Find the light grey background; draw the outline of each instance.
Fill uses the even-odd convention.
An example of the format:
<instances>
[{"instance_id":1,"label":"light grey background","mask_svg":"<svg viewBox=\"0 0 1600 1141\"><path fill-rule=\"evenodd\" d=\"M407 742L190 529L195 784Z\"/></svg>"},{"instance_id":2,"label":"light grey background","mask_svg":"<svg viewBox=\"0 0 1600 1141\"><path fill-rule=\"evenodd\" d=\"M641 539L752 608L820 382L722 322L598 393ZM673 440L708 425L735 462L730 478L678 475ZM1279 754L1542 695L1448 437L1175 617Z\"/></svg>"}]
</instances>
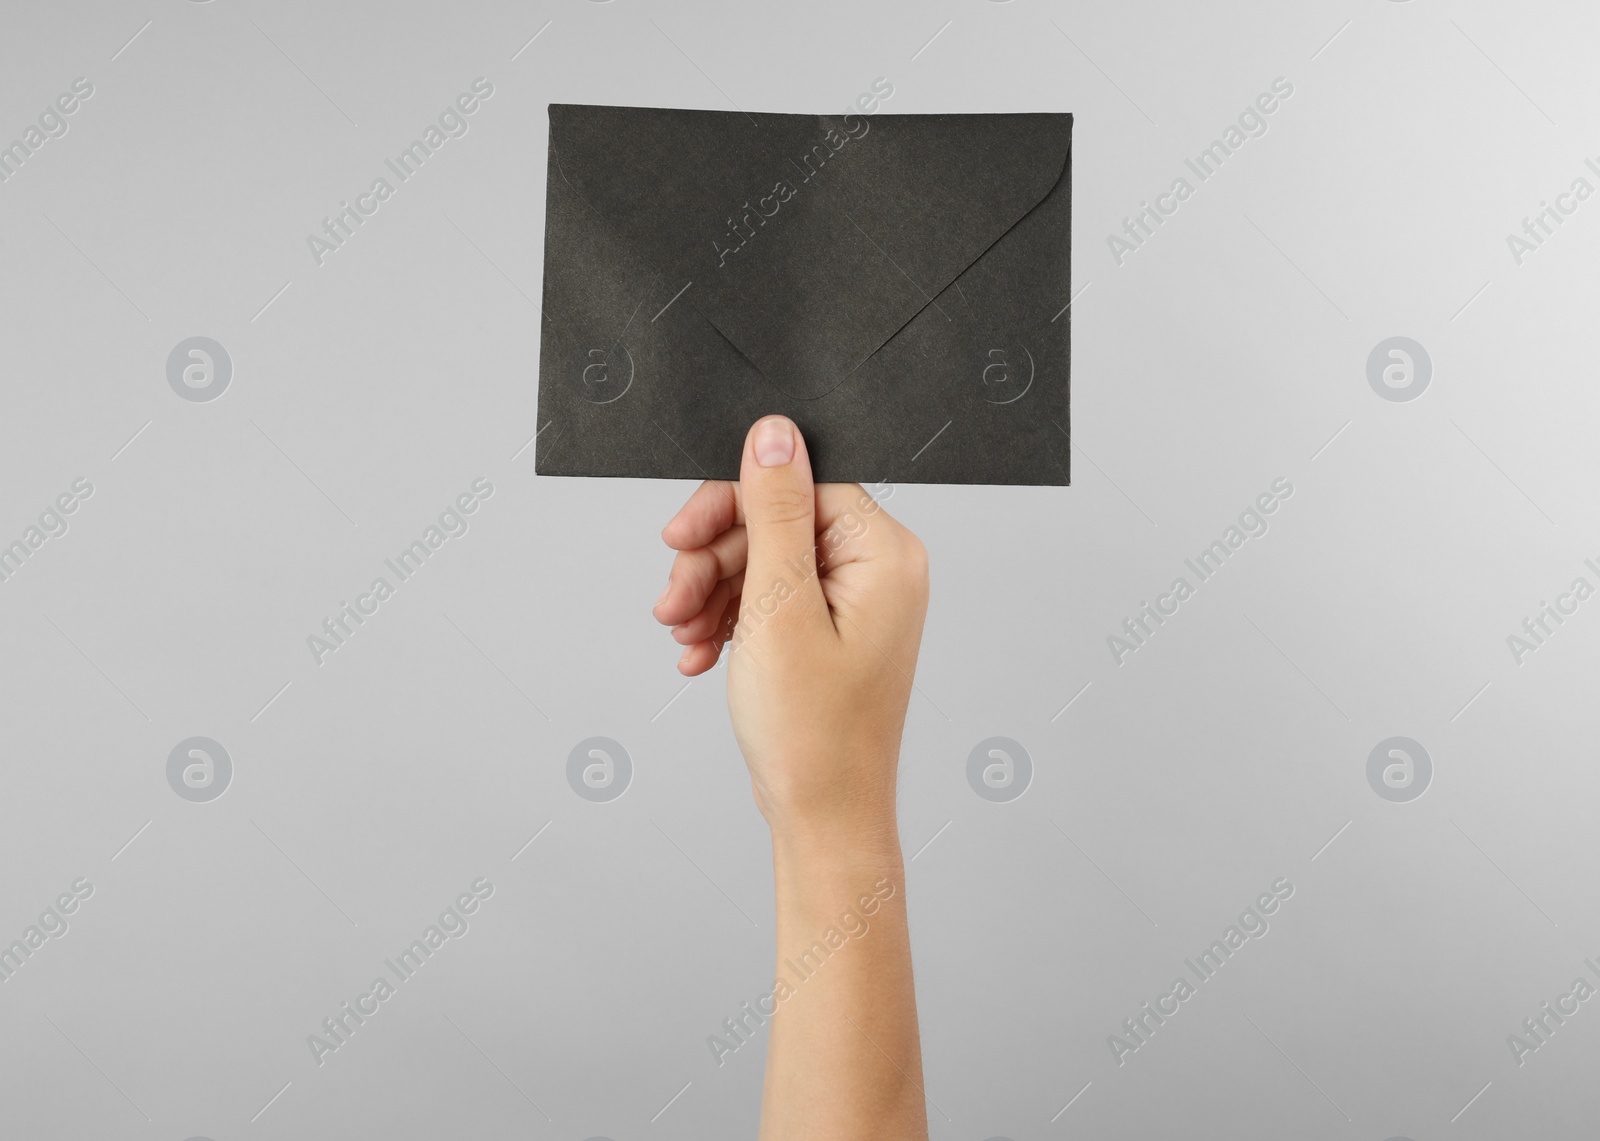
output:
<instances>
[{"instance_id":1,"label":"light grey background","mask_svg":"<svg viewBox=\"0 0 1600 1141\"><path fill-rule=\"evenodd\" d=\"M556 100L835 113L882 75L895 85L884 112L1075 111L1074 486L1066 490L896 485L879 492L931 548L935 592L903 751L901 811L933 1137L1569 1138L1593 1127L1600 1004L1588 1002L1520 1067L1506 1041L1599 957L1594 706L1600 601L1589 601L1519 666L1505 639L1600 558L1592 337L1600 201L1587 201L1519 266L1505 239L1600 157L1600 13L1591 6L1338 0L1301 5L990 3L326 5L153 2L6 6L0 46L0 142L18 137L80 75L95 93L0 189L3 411L0 421L0 540L9 544L81 476L95 491L0 590L0 943L16 939L79 876L96 890L0 990L0 1136L22 1138L704 1138L754 1135L763 1043L715 1064L705 1039L771 983L771 891L764 832L729 731L720 672L685 685L649 612L669 562L656 534L691 484L533 478L546 103ZM1122 1066L1106 1041L1280 876L1296 889L1255 939ZM306 1040L479 877L496 891L436 957L319 1067ZM305 640L480 476L495 489L456 537L319 666ZM454 138L319 267L305 242L479 76L495 91ZM1294 94L1141 248L1117 263L1105 242L1279 76ZM1294 495L1121 666L1105 641L1280 476ZM1424 796L1392 804L1367 784L1368 751L1393 735L1422 742L1435 768ZM225 345L234 376L214 403L180 400L165 376L168 352L193 335ZM622 742L635 770L623 797L592 803L567 785L567 753L590 736ZM1020 742L1035 765L1026 795L998 804L969 787L967 753L994 735ZM1368 352L1393 335L1425 345L1434 375L1416 401L1380 400L1365 375ZM224 796L196 804L167 784L168 751L196 735L224 745L234 769Z\"/></svg>"}]
</instances>

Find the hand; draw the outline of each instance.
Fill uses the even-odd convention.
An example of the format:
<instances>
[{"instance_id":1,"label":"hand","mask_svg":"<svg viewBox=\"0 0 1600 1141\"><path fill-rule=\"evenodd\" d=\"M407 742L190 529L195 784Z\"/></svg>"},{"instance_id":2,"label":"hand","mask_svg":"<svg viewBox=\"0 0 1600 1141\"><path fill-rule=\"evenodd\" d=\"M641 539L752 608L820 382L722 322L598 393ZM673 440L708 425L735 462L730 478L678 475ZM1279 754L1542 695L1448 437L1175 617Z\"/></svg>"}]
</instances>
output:
<instances>
[{"instance_id":1,"label":"hand","mask_svg":"<svg viewBox=\"0 0 1600 1141\"><path fill-rule=\"evenodd\" d=\"M758 420L745 439L740 482L710 481L700 487L662 531L664 541L679 552L654 614L684 647L678 670L694 677L714 667L725 644L729 646L728 691L734 731L748 765L758 806L775 830L793 825L893 826L895 773L928 598L927 557L921 542L855 484L814 484L804 440L792 422L778 415Z\"/></svg>"},{"instance_id":2,"label":"hand","mask_svg":"<svg viewBox=\"0 0 1600 1141\"><path fill-rule=\"evenodd\" d=\"M710 671L727 645L730 713L758 805L773 831L777 957L774 990L756 1003L770 1027L760 1141L840 1141L867 1135L887 1141L927 1141L927 1127L894 794L898 755L928 598L927 554L918 540L856 485L814 485L804 441L788 419L769 415L746 436L739 483L715 481L702 485L662 532L665 542L679 552L654 614L684 647L679 670L691 677ZM854 907L868 908L872 932L835 953L817 937ZM829 961L812 976L798 978L784 960L806 950Z\"/></svg>"}]
</instances>

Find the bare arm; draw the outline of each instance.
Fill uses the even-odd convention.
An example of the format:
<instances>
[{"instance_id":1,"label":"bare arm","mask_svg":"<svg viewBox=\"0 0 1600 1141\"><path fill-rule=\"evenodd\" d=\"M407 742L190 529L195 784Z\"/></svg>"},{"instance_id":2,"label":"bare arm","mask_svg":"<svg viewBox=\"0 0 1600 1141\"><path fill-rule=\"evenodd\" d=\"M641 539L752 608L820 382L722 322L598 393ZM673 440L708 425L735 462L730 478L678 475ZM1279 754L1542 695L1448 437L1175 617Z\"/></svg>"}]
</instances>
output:
<instances>
[{"instance_id":1,"label":"bare arm","mask_svg":"<svg viewBox=\"0 0 1600 1141\"><path fill-rule=\"evenodd\" d=\"M727 645L730 711L758 805L772 830L777 912L774 993L760 1004L772 1013L759 1141L926 1141L920 1050L905 907L904 869L895 816L895 784L900 742L927 602L927 563L922 544L855 485L813 485L804 442L788 420L769 416L747 437L740 482L703 484L663 532L667 543L680 552L655 614L686 648L678 668L691 677L711 669Z\"/></svg>"},{"instance_id":2,"label":"bare arm","mask_svg":"<svg viewBox=\"0 0 1600 1141\"><path fill-rule=\"evenodd\" d=\"M906 918L903 866L897 837L891 825L883 835L830 837L814 834L773 838L777 892L777 963L774 977L790 984L772 1019L759 1141L874 1137L903 1141L921 1141L928 1136L923 1102L920 1048Z\"/></svg>"}]
</instances>

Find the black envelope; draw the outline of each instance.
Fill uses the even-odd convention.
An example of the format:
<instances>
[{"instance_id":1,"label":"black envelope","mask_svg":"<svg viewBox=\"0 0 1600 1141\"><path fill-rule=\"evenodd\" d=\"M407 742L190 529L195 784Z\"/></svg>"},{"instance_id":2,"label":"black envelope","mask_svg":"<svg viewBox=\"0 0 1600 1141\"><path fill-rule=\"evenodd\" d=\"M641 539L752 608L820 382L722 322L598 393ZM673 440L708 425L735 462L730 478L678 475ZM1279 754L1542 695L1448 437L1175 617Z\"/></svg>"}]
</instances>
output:
<instances>
[{"instance_id":1,"label":"black envelope","mask_svg":"<svg viewBox=\"0 0 1600 1141\"><path fill-rule=\"evenodd\" d=\"M802 427L818 481L1064 485L1069 476L1070 114L798 115L551 104L536 470L545 475L737 479L744 434L763 413L784 413Z\"/></svg>"}]
</instances>

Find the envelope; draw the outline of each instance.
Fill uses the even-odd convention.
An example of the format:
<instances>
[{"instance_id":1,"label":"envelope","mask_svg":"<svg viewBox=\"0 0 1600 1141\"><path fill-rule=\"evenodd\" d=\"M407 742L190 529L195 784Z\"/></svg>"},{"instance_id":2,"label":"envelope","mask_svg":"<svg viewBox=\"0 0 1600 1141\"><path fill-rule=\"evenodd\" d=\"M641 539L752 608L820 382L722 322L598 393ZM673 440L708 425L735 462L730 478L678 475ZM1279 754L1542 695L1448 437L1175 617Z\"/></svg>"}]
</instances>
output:
<instances>
[{"instance_id":1,"label":"envelope","mask_svg":"<svg viewBox=\"0 0 1600 1141\"><path fill-rule=\"evenodd\" d=\"M805 115L551 104L535 471L546 475L737 479L746 430L761 415L782 412L802 428L818 481L1065 485L1070 481L1070 113Z\"/></svg>"}]
</instances>

